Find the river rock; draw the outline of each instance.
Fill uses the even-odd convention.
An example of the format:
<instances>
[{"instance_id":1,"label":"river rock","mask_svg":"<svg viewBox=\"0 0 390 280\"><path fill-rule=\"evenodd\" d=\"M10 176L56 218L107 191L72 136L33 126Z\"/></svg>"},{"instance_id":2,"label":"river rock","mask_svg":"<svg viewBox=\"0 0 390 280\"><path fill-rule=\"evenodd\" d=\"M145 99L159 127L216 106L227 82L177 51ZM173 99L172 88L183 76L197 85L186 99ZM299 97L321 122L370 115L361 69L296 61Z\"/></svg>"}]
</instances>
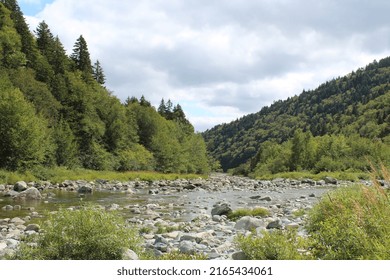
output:
<instances>
[{"instance_id":1,"label":"river rock","mask_svg":"<svg viewBox=\"0 0 390 280\"><path fill-rule=\"evenodd\" d=\"M259 227L264 226L263 221L259 219L248 216L247 216L240 218L236 223L234 227L237 230L246 230L250 231Z\"/></svg>"},{"instance_id":2,"label":"river rock","mask_svg":"<svg viewBox=\"0 0 390 280\"><path fill-rule=\"evenodd\" d=\"M83 194L89 194L93 192L93 188L89 185L82 185L84 186L80 186L77 191L78 193Z\"/></svg>"},{"instance_id":3,"label":"river rock","mask_svg":"<svg viewBox=\"0 0 390 280\"><path fill-rule=\"evenodd\" d=\"M1 208L3 209L1 210L6 211L11 211L15 208L11 205L7 205Z\"/></svg>"},{"instance_id":4,"label":"river rock","mask_svg":"<svg viewBox=\"0 0 390 280\"><path fill-rule=\"evenodd\" d=\"M42 197L41 192L40 194L39 190L34 187L31 187L26 190L20 193L15 196L14 197L15 200L40 200Z\"/></svg>"},{"instance_id":5,"label":"river rock","mask_svg":"<svg viewBox=\"0 0 390 280\"><path fill-rule=\"evenodd\" d=\"M221 216L222 215L227 215L232 212L232 209L230 207L227 203L219 203L214 205L212 211L211 209L211 214L212 216L217 215Z\"/></svg>"},{"instance_id":6,"label":"river rock","mask_svg":"<svg viewBox=\"0 0 390 280\"><path fill-rule=\"evenodd\" d=\"M40 226L37 224L30 224L26 227L25 231L32 231L39 232L40 230Z\"/></svg>"},{"instance_id":7,"label":"river rock","mask_svg":"<svg viewBox=\"0 0 390 280\"><path fill-rule=\"evenodd\" d=\"M325 183L328 184L332 184L337 185L338 182L337 179L328 176L324 178Z\"/></svg>"},{"instance_id":8,"label":"river rock","mask_svg":"<svg viewBox=\"0 0 390 280\"><path fill-rule=\"evenodd\" d=\"M281 221L278 219L275 220L270 222L269 222L267 226L266 225L266 229L281 229L282 227Z\"/></svg>"},{"instance_id":9,"label":"river rock","mask_svg":"<svg viewBox=\"0 0 390 280\"><path fill-rule=\"evenodd\" d=\"M14 217L16 218L11 219L10 223L17 225L21 225L25 224L25 221L18 217Z\"/></svg>"},{"instance_id":10,"label":"river rock","mask_svg":"<svg viewBox=\"0 0 390 280\"><path fill-rule=\"evenodd\" d=\"M123 255L123 260L139 260L139 258L137 254L132 250L131 249L127 249Z\"/></svg>"},{"instance_id":11,"label":"river rock","mask_svg":"<svg viewBox=\"0 0 390 280\"><path fill-rule=\"evenodd\" d=\"M179 247L179 251L182 253L187 254L191 254L195 253L195 247L193 242L189 241L181 241Z\"/></svg>"},{"instance_id":12,"label":"river rock","mask_svg":"<svg viewBox=\"0 0 390 280\"><path fill-rule=\"evenodd\" d=\"M26 190L27 188L28 187L26 182L22 181L17 181L19 182L16 182L13 188L14 191L21 192Z\"/></svg>"}]
</instances>

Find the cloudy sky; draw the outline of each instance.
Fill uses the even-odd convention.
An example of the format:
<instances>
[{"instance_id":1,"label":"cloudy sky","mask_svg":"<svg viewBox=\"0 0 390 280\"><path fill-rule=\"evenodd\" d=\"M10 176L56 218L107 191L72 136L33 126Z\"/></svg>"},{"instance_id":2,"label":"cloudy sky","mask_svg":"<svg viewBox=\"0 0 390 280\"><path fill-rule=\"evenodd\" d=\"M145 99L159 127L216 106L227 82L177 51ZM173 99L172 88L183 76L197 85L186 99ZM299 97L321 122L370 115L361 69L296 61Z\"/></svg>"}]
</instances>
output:
<instances>
[{"instance_id":1,"label":"cloudy sky","mask_svg":"<svg viewBox=\"0 0 390 280\"><path fill-rule=\"evenodd\" d=\"M374 61L390 55L390 1L386 0L137 0L18 0L32 31L42 19L47 22L53 34L58 35L70 54L76 40L81 34L85 37L93 60L99 59L106 74L108 88L123 101L129 96L144 96L157 107L162 98L180 104L197 131L203 131L217 124L229 122L247 114L256 112L274 101L301 93L303 89L314 89L322 83L333 78L347 74Z\"/></svg>"}]
</instances>

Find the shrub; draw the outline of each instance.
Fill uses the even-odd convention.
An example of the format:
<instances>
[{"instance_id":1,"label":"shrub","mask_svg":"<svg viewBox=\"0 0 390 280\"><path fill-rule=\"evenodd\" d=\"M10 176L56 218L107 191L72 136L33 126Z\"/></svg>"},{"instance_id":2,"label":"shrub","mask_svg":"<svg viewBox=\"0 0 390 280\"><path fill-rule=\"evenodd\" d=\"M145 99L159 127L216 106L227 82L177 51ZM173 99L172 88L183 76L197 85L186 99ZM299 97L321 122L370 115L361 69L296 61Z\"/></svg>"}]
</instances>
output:
<instances>
[{"instance_id":1,"label":"shrub","mask_svg":"<svg viewBox=\"0 0 390 280\"><path fill-rule=\"evenodd\" d=\"M235 240L238 245L239 249L243 251L248 259L253 260L294 260L309 259L308 255L304 254L307 250L306 240L302 237L298 236L296 230L276 230L274 231L263 231L262 236L251 235L247 236L239 235Z\"/></svg>"},{"instance_id":2,"label":"shrub","mask_svg":"<svg viewBox=\"0 0 390 280\"><path fill-rule=\"evenodd\" d=\"M110 260L121 259L125 249L131 249L137 253L141 253L140 246L141 242L138 232L127 227L124 221L121 217L98 208L89 206L78 210L60 210L54 214L49 214L48 218L42 225L42 233L31 238L22 244L15 256L16 259L58 260Z\"/></svg>"},{"instance_id":3,"label":"shrub","mask_svg":"<svg viewBox=\"0 0 390 280\"><path fill-rule=\"evenodd\" d=\"M330 193L321 200L312 210L309 214L307 229L311 236L314 256L321 259L390 259L390 207L389 198L387 193L374 179L374 185L370 187L360 185L356 185L339 189Z\"/></svg>"}]
</instances>

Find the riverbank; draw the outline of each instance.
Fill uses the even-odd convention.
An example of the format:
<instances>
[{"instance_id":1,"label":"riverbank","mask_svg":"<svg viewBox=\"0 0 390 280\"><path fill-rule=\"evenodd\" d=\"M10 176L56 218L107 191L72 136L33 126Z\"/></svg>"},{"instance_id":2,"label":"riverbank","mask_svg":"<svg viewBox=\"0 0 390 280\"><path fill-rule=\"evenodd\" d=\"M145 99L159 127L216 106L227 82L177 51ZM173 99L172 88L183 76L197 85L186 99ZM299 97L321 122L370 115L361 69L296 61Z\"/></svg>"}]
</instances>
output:
<instances>
[{"instance_id":1,"label":"riverbank","mask_svg":"<svg viewBox=\"0 0 390 280\"><path fill-rule=\"evenodd\" d=\"M0 258L13 253L26 235L36 234L40 232L39 219L44 218L45 211L41 210L46 208L52 211L59 207L75 209L80 207L80 201L91 201L108 211L115 211L119 214L125 216L130 226L138 228L144 240L143 246L152 252L156 258L166 253L175 251L192 254L204 254L207 259L239 259L244 257L236 247L234 240L238 234L246 235L253 231L271 230L277 228L297 228L299 235L306 236L304 225L307 213L327 191L351 184L347 181L340 181L329 177L324 180L315 181L311 179L291 179L257 180L220 174L214 174L208 178L144 181L140 180L123 182L102 180L90 181L74 181L68 180L55 184L44 182L19 183L11 185L0 185L0 203L2 215L0 219ZM234 221L226 218L228 212L243 208L247 209L262 208L267 209L268 215L264 217L255 217L245 216ZM59 194L66 194L75 199L62 206ZM24 192L28 191L36 193L36 198L28 199ZM93 198L102 194L104 198L93 200ZM362 184L370 184L370 181L361 181Z\"/></svg>"}]
</instances>

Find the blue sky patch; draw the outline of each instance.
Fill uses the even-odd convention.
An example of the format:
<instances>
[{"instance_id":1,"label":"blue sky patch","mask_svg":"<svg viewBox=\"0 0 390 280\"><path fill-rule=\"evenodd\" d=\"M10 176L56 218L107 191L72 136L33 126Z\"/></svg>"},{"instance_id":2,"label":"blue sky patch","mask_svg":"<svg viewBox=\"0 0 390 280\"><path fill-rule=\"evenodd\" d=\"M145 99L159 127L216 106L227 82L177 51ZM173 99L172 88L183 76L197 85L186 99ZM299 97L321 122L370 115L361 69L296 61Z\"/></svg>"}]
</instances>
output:
<instances>
[{"instance_id":1,"label":"blue sky patch","mask_svg":"<svg viewBox=\"0 0 390 280\"><path fill-rule=\"evenodd\" d=\"M46 4L49 4L55 1L53 0L19 0L18 2L21 9L24 15L29 16L33 16L37 14L43 10Z\"/></svg>"}]
</instances>

